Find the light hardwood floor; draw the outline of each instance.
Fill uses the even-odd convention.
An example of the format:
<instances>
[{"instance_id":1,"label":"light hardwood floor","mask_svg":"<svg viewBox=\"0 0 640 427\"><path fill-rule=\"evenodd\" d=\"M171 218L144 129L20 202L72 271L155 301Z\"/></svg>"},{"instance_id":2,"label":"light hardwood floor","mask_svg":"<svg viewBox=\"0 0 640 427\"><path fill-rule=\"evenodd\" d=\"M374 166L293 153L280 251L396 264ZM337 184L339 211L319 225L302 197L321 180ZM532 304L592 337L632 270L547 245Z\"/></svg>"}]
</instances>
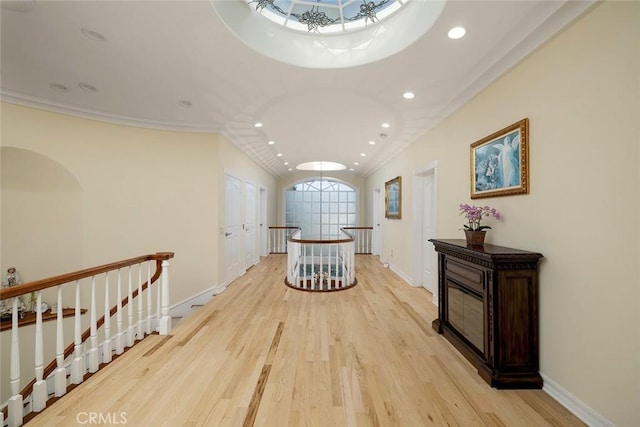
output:
<instances>
[{"instance_id":1,"label":"light hardwood floor","mask_svg":"<svg viewBox=\"0 0 640 427\"><path fill-rule=\"evenodd\" d=\"M372 256L360 255L356 258L358 285L350 290L327 293L312 293L294 290L284 286L286 255L270 255L229 286L224 292L181 322L168 337L150 336L33 419L28 425L88 425L89 416L99 417L114 424L134 426L397 426L401 427L475 425L505 426L584 425L542 390L510 391L493 389L481 380L474 369L446 340L430 328L437 311L427 290L409 286Z\"/></svg>"}]
</instances>

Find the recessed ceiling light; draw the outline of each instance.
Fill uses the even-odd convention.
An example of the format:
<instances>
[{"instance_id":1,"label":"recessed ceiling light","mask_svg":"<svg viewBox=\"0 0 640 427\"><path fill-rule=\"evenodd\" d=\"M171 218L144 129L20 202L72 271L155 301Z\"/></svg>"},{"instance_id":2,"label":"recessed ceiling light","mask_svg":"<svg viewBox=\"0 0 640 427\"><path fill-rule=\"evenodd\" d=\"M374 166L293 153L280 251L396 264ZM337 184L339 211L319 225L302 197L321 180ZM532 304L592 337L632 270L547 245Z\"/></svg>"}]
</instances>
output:
<instances>
[{"instance_id":1,"label":"recessed ceiling light","mask_svg":"<svg viewBox=\"0 0 640 427\"><path fill-rule=\"evenodd\" d=\"M284 162L284 164L285 166L289 164L288 162Z\"/></svg>"},{"instance_id":2,"label":"recessed ceiling light","mask_svg":"<svg viewBox=\"0 0 640 427\"><path fill-rule=\"evenodd\" d=\"M360 156L364 157L367 155L365 153L361 153Z\"/></svg>"},{"instance_id":3,"label":"recessed ceiling light","mask_svg":"<svg viewBox=\"0 0 640 427\"><path fill-rule=\"evenodd\" d=\"M288 171L292 171L293 169L292 168L288 168Z\"/></svg>"},{"instance_id":4,"label":"recessed ceiling light","mask_svg":"<svg viewBox=\"0 0 640 427\"><path fill-rule=\"evenodd\" d=\"M87 92L94 93L98 91L96 87L92 85L87 83L81 82L78 86L83 90Z\"/></svg>"},{"instance_id":5,"label":"recessed ceiling light","mask_svg":"<svg viewBox=\"0 0 640 427\"><path fill-rule=\"evenodd\" d=\"M263 127L263 123L260 122L256 122L254 125L255 128L259 128Z\"/></svg>"},{"instance_id":6,"label":"recessed ceiling light","mask_svg":"<svg viewBox=\"0 0 640 427\"><path fill-rule=\"evenodd\" d=\"M376 143L376 142L372 140L370 141L369 142L370 145L375 145Z\"/></svg>"},{"instance_id":7,"label":"recessed ceiling light","mask_svg":"<svg viewBox=\"0 0 640 427\"><path fill-rule=\"evenodd\" d=\"M271 140L266 144L270 145L274 145L275 143L275 141Z\"/></svg>"},{"instance_id":8,"label":"recessed ceiling light","mask_svg":"<svg viewBox=\"0 0 640 427\"><path fill-rule=\"evenodd\" d=\"M180 106L184 108L191 108L193 104L190 101L186 100L181 100L178 102L179 106Z\"/></svg>"},{"instance_id":9,"label":"recessed ceiling light","mask_svg":"<svg viewBox=\"0 0 640 427\"><path fill-rule=\"evenodd\" d=\"M412 92L406 92L401 96L406 99L411 99L415 98L415 94Z\"/></svg>"},{"instance_id":10,"label":"recessed ceiling light","mask_svg":"<svg viewBox=\"0 0 640 427\"><path fill-rule=\"evenodd\" d=\"M384 128L389 128L390 126L390 124L385 122L386 123L382 123L381 126Z\"/></svg>"},{"instance_id":11,"label":"recessed ceiling light","mask_svg":"<svg viewBox=\"0 0 640 427\"><path fill-rule=\"evenodd\" d=\"M59 92L68 92L68 87L62 84L56 83L50 83L49 86L52 89Z\"/></svg>"},{"instance_id":12,"label":"recessed ceiling light","mask_svg":"<svg viewBox=\"0 0 640 427\"><path fill-rule=\"evenodd\" d=\"M351 168L348 170L353 171L354 171L354 168Z\"/></svg>"},{"instance_id":13,"label":"recessed ceiling light","mask_svg":"<svg viewBox=\"0 0 640 427\"><path fill-rule=\"evenodd\" d=\"M353 164L357 166L358 164L359 166L359 162L353 162Z\"/></svg>"},{"instance_id":14,"label":"recessed ceiling light","mask_svg":"<svg viewBox=\"0 0 640 427\"><path fill-rule=\"evenodd\" d=\"M277 157L281 157L284 155L281 153L277 153Z\"/></svg>"},{"instance_id":15,"label":"recessed ceiling light","mask_svg":"<svg viewBox=\"0 0 640 427\"><path fill-rule=\"evenodd\" d=\"M462 38L466 33L466 29L462 27L455 27L451 29L450 29L448 33L449 38L454 40Z\"/></svg>"},{"instance_id":16,"label":"recessed ceiling light","mask_svg":"<svg viewBox=\"0 0 640 427\"><path fill-rule=\"evenodd\" d=\"M99 41L102 42L106 41L106 37L99 33L95 31L85 28L81 28L81 33L87 37L95 41Z\"/></svg>"}]
</instances>

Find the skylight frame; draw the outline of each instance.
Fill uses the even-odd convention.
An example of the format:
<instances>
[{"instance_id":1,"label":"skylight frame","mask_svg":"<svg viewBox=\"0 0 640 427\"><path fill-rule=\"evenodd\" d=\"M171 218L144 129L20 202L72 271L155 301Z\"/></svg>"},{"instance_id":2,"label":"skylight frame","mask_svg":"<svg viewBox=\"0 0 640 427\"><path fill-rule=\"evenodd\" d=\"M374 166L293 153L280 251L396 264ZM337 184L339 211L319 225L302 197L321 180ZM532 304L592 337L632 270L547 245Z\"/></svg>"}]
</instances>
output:
<instances>
[{"instance_id":1,"label":"skylight frame","mask_svg":"<svg viewBox=\"0 0 640 427\"><path fill-rule=\"evenodd\" d=\"M250 9L254 12L283 27L300 32L328 35L356 31L365 29L384 20L402 8L408 0L319 0L315 1L301 0L245 0ZM357 15L345 16L344 9L350 9L359 4ZM330 21L323 25L318 19L321 19L320 14ZM306 23L299 20L304 14L308 14ZM288 4L287 11L279 6Z\"/></svg>"}]
</instances>

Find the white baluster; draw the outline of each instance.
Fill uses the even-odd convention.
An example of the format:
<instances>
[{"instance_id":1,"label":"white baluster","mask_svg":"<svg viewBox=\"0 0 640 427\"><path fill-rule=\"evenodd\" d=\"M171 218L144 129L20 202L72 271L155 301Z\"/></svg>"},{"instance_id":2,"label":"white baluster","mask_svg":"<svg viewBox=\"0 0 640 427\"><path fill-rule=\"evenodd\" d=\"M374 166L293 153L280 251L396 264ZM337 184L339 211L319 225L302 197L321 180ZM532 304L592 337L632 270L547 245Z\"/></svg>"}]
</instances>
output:
<instances>
[{"instance_id":1,"label":"white baluster","mask_svg":"<svg viewBox=\"0 0 640 427\"><path fill-rule=\"evenodd\" d=\"M324 244L320 244L319 247L319 281L320 289L322 289L323 285L323 277L324 267L323 250L325 246Z\"/></svg>"},{"instance_id":2,"label":"white baluster","mask_svg":"<svg viewBox=\"0 0 640 427\"><path fill-rule=\"evenodd\" d=\"M97 318L95 282L95 276L92 276L91 281L91 286L90 331L89 350L87 356L89 373L97 372L99 364L98 342L97 331Z\"/></svg>"},{"instance_id":3,"label":"white baluster","mask_svg":"<svg viewBox=\"0 0 640 427\"><path fill-rule=\"evenodd\" d=\"M127 305L128 323L128 327L127 331L126 336L127 347L131 347L134 345L135 331L135 326L133 314L132 288L131 265L128 268L128 301Z\"/></svg>"},{"instance_id":4,"label":"white baluster","mask_svg":"<svg viewBox=\"0 0 640 427\"><path fill-rule=\"evenodd\" d=\"M40 412L46 407L47 395L47 388L46 383L43 378L44 365L43 358L43 344L42 321L42 291L37 291L36 314L35 337L35 377L36 381L33 387L32 396L32 410L35 412Z\"/></svg>"},{"instance_id":5,"label":"white baluster","mask_svg":"<svg viewBox=\"0 0 640 427\"><path fill-rule=\"evenodd\" d=\"M365 252L367 253L371 253L371 230L369 229L367 229L366 234L366 239Z\"/></svg>"},{"instance_id":6,"label":"white baluster","mask_svg":"<svg viewBox=\"0 0 640 427\"><path fill-rule=\"evenodd\" d=\"M81 328L81 319L80 296L80 282L76 280L75 299L74 332L74 357L71 366L71 382L74 384L78 384L82 383L85 370L84 363L84 356L82 351Z\"/></svg>"},{"instance_id":7,"label":"white baluster","mask_svg":"<svg viewBox=\"0 0 640 427\"><path fill-rule=\"evenodd\" d=\"M169 315L169 273L168 269L169 267L169 263L166 259L162 263L162 278L161 283L162 303L161 310L160 327L159 331L160 335L167 335L170 333L172 325L171 324L171 318Z\"/></svg>"},{"instance_id":8,"label":"white baluster","mask_svg":"<svg viewBox=\"0 0 640 427\"><path fill-rule=\"evenodd\" d=\"M151 326L152 318L152 305L151 282L151 261L147 261L147 287L146 291L147 299L147 312L146 333L151 335L152 329L152 324Z\"/></svg>"},{"instance_id":9,"label":"white baluster","mask_svg":"<svg viewBox=\"0 0 640 427\"><path fill-rule=\"evenodd\" d=\"M314 244L310 244L311 250L311 278L312 276L311 286L312 290L315 286L314 280L315 278L315 246Z\"/></svg>"},{"instance_id":10,"label":"white baluster","mask_svg":"<svg viewBox=\"0 0 640 427\"><path fill-rule=\"evenodd\" d=\"M334 280L333 287L336 288L338 287L338 262L340 255L340 243L339 243L337 244L336 245L336 252L335 267L334 266L335 271L334 275L335 279Z\"/></svg>"},{"instance_id":11,"label":"white baluster","mask_svg":"<svg viewBox=\"0 0 640 427\"><path fill-rule=\"evenodd\" d=\"M110 363L112 360L112 349L110 332L111 316L110 297L109 274L107 271L105 274L105 285L104 308L104 331L103 354L103 363Z\"/></svg>"},{"instance_id":12,"label":"white baluster","mask_svg":"<svg viewBox=\"0 0 640 427\"><path fill-rule=\"evenodd\" d=\"M123 354L124 350L123 328L122 311L122 302L121 279L121 273L119 268L117 271L117 286L116 317L116 321L117 333L115 339L115 351L117 355Z\"/></svg>"},{"instance_id":13,"label":"white baluster","mask_svg":"<svg viewBox=\"0 0 640 427\"><path fill-rule=\"evenodd\" d=\"M341 261L342 267L342 277L341 286L339 287L344 287L346 284L346 280L347 280L345 264L346 263L345 259L346 259L345 245L346 245L344 242L342 245L341 243L342 257Z\"/></svg>"},{"instance_id":14,"label":"white baluster","mask_svg":"<svg viewBox=\"0 0 640 427\"><path fill-rule=\"evenodd\" d=\"M161 288L162 276L156 287L157 289L157 304L156 323L155 327L156 331L160 332L160 322L162 311L162 290Z\"/></svg>"},{"instance_id":15,"label":"white baluster","mask_svg":"<svg viewBox=\"0 0 640 427\"><path fill-rule=\"evenodd\" d=\"M142 263L138 263L138 293L137 297L138 307L138 321L137 336L138 340L144 339L145 331L145 322L143 310L142 277Z\"/></svg>"},{"instance_id":16,"label":"white baluster","mask_svg":"<svg viewBox=\"0 0 640 427\"><path fill-rule=\"evenodd\" d=\"M19 297L13 297L12 318L11 356L10 377L10 387L12 396L8 399L8 423L9 427L20 426L23 424L23 397L19 394L20 382L20 364L18 326L18 301Z\"/></svg>"},{"instance_id":17,"label":"white baluster","mask_svg":"<svg viewBox=\"0 0 640 427\"><path fill-rule=\"evenodd\" d=\"M64 365L64 338L63 317L62 294L62 285L58 285L57 300L57 313L56 326L57 330L56 337L56 360L57 368L55 372L55 396L60 397L66 394L67 383L66 372Z\"/></svg>"},{"instance_id":18,"label":"white baluster","mask_svg":"<svg viewBox=\"0 0 640 427\"><path fill-rule=\"evenodd\" d=\"M349 251L350 261L349 265L350 279L348 285L352 285L354 283L355 279L355 251L354 242L350 242L349 245L350 253Z\"/></svg>"}]
</instances>

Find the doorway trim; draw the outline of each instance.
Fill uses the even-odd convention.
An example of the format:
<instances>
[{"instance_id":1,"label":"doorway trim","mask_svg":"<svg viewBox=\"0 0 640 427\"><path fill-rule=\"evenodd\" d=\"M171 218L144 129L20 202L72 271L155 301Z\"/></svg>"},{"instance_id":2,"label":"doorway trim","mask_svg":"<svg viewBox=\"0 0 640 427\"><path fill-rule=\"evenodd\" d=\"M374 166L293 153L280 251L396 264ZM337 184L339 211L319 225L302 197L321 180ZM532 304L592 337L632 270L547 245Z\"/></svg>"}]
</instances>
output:
<instances>
[{"instance_id":1,"label":"doorway trim","mask_svg":"<svg viewBox=\"0 0 640 427\"><path fill-rule=\"evenodd\" d=\"M424 286L422 275L423 270L425 241L436 237L437 224L438 180L438 161L436 160L413 172L413 198L412 202L413 214L412 235L414 236L413 243L413 270L414 286ZM425 183L426 177L432 175L433 190L432 195L431 213L433 220L433 231L431 236L423 236L423 230ZM437 284L433 288L433 304L438 305L438 289ZM437 258L434 251L434 257L432 263L432 270L437 270Z\"/></svg>"},{"instance_id":2,"label":"doorway trim","mask_svg":"<svg viewBox=\"0 0 640 427\"><path fill-rule=\"evenodd\" d=\"M260 256L268 256L268 242L267 233L268 227L267 202L268 190L264 185L259 185L259 237L260 242L259 245L259 252Z\"/></svg>"}]
</instances>

